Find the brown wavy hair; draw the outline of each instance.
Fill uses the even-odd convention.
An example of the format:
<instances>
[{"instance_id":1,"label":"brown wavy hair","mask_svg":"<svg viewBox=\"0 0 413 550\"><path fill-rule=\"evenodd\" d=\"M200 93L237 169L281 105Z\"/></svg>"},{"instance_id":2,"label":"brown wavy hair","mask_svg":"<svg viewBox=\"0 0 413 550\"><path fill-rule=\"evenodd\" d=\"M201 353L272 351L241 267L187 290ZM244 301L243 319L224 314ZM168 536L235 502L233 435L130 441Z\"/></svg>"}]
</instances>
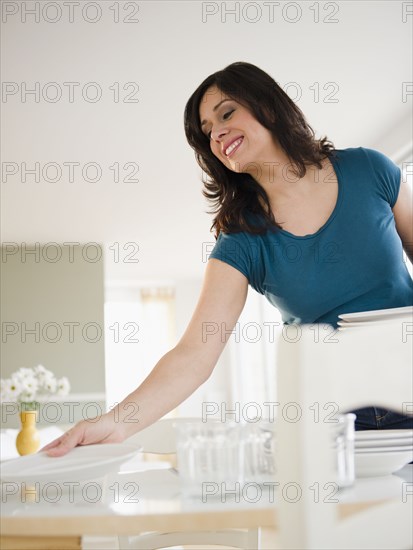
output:
<instances>
[{"instance_id":1,"label":"brown wavy hair","mask_svg":"<svg viewBox=\"0 0 413 550\"><path fill-rule=\"evenodd\" d=\"M290 159L292 172L301 179L306 173L308 165L322 168L321 160L333 154L334 146L326 137L319 140L315 139L315 134L299 108L274 80L271 76L254 65L244 62L234 62L224 69L208 76L193 93L186 104L184 115L184 124L187 141L194 150L197 162L203 171L204 195L212 203L213 209L209 212L215 215L211 229L217 238L221 231L225 233L244 231L257 234L273 229L280 228L271 210L269 198L262 186L248 173L236 173L227 168L211 151L209 138L201 131L199 111L200 102L209 88L214 85L227 96L248 108L258 122L271 132ZM258 224L253 222L257 217L261 220Z\"/></svg>"}]
</instances>

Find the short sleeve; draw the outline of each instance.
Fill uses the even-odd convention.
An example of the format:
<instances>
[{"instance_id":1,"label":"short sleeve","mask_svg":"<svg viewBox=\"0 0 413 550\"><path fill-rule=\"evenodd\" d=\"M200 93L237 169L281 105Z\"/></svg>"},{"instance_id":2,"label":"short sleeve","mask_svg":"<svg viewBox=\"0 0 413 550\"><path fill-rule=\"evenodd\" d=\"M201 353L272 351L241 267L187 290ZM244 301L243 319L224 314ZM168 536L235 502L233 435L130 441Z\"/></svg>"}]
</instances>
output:
<instances>
[{"instance_id":1,"label":"short sleeve","mask_svg":"<svg viewBox=\"0 0 413 550\"><path fill-rule=\"evenodd\" d=\"M371 149L363 148L374 174L375 174L378 189L380 196L390 204L391 208L393 208L397 200L400 188L401 178L401 170L394 162L381 152Z\"/></svg>"},{"instance_id":2,"label":"short sleeve","mask_svg":"<svg viewBox=\"0 0 413 550\"><path fill-rule=\"evenodd\" d=\"M228 234L220 233L213 249L209 257L220 260L230 265L240 271L251 283L251 261L248 249L248 243L241 233L234 233Z\"/></svg>"}]
</instances>

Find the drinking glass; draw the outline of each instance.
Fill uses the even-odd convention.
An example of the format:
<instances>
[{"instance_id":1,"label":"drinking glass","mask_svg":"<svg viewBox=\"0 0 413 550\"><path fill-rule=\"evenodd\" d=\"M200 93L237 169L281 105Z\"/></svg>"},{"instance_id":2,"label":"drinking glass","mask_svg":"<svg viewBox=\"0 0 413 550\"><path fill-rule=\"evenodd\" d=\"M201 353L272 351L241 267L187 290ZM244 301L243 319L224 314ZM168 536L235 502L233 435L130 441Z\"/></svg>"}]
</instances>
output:
<instances>
[{"instance_id":1,"label":"drinking glass","mask_svg":"<svg viewBox=\"0 0 413 550\"><path fill-rule=\"evenodd\" d=\"M245 465L245 480L248 482L262 483L274 480L276 471L275 460L275 440L274 423L262 419L253 423L244 424L243 428L242 443Z\"/></svg>"},{"instance_id":2,"label":"drinking glass","mask_svg":"<svg viewBox=\"0 0 413 550\"><path fill-rule=\"evenodd\" d=\"M242 482L244 478L244 454L242 450L241 440L242 430L238 423L211 421L205 422L201 420L175 424L177 435L177 457L178 469L184 492L197 495L202 494L206 483L217 488L217 495L221 492L222 488L238 482Z\"/></svg>"},{"instance_id":3,"label":"drinking glass","mask_svg":"<svg viewBox=\"0 0 413 550\"><path fill-rule=\"evenodd\" d=\"M340 487L347 487L353 485L355 480L354 451L355 427L356 414L350 413L337 415L338 422L334 424L333 431L334 444L336 449L337 463L337 482Z\"/></svg>"}]
</instances>

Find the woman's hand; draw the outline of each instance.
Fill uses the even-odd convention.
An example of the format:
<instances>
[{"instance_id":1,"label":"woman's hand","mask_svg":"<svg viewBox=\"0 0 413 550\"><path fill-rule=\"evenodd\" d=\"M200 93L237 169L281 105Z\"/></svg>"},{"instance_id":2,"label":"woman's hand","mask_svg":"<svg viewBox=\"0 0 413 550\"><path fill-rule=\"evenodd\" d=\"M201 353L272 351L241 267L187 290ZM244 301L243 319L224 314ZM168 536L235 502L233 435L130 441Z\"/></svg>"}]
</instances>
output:
<instances>
[{"instance_id":1,"label":"woman's hand","mask_svg":"<svg viewBox=\"0 0 413 550\"><path fill-rule=\"evenodd\" d=\"M125 438L122 432L122 426L118 423L116 423L112 414L108 413L98 417L78 422L75 426L70 429L61 436L42 448L41 451L45 451L49 456L58 457L63 456L73 448L79 445L86 445L102 443L117 443L122 442Z\"/></svg>"}]
</instances>

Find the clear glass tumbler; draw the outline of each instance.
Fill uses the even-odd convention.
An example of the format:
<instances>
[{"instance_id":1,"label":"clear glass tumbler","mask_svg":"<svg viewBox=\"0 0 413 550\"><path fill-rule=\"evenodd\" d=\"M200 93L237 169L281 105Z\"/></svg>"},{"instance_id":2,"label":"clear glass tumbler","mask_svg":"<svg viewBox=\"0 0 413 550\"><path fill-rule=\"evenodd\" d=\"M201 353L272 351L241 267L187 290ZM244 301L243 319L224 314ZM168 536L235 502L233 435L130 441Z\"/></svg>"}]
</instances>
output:
<instances>
[{"instance_id":1,"label":"clear glass tumbler","mask_svg":"<svg viewBox=\"0 0 413 550\"><path fill-rule=\"evenodd\" d=\"M352 413L345 414L339 414L337 417L338 422L333 424L334 444L336 449L337 463L337 482L340 487L347 487L353 485L355 480L354 442L355 436L355 423L356 415Z\"/></svg>"},{"instance_id":2,"label":"clear glass tumbler","mask_svg":"<svg viewBox=\"0 0 413 550\"><path fill-rule=\"evenodd\" d=\"M199 421L193 422L177 423L175 427L177 434L177 457L178 469L184 492L194 495L202 495L207 483L209 488L216 487L218 495L232 484L244 481L244 456L241 443L241 426L237 423L212 421L205 422Z\"/></svg>"},{"instance_id":3,"label":"clear glass tumbler","mask_svg":"<svg viewBox=\"0 0 413 550\"><path fill-rule=\"evenodd\" d=\"M254 482L259 484L270 481L274 481L276 471L275 458L275 439L274 422L270 422L265 420L260 420L254 423L248 423L243 426L243 434L242 438L243 450L245 457L245 478L246 482Z\"/></svg>"}]
</instances>

